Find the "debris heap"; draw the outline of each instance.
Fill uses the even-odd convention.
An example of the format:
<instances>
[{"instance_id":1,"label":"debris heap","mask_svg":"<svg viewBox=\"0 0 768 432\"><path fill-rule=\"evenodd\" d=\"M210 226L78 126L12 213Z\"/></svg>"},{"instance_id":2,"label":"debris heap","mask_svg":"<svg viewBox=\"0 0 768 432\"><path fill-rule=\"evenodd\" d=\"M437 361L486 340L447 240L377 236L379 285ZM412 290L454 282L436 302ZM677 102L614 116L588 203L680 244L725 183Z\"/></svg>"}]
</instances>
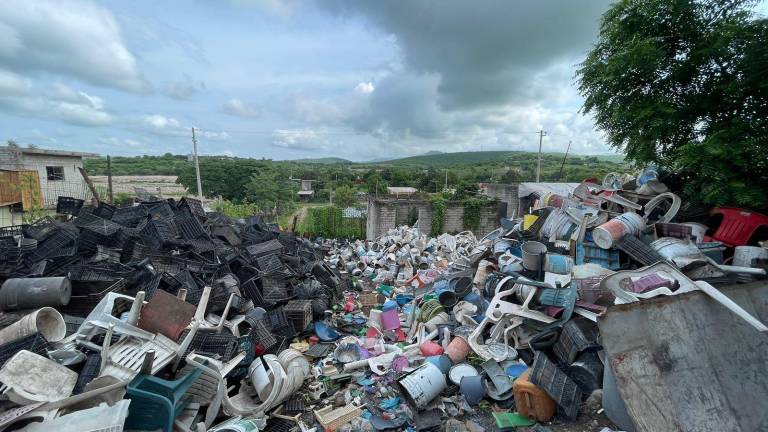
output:
<instances>
[{"instance_id":1,"label":"debris heap","mask_svg":"<svg viewBox=\"0 0 768 432\"><path fill-rule=\"evenodd\" d=\"M321 431L407 430L411 431L554 430L580 423L582 430L757 430L768 421L764 410L747 410L736 388L750 388L750 398L768 398L768 379L760 369L768 355L765 273L768 250L754 244L768 217L740 209L713 209L720 226L678 220L682 202L648 171L633 179L611 175L600 184L585 182L564 196L542 188L522 218L501 221L501 227L480 240L468 232L430 237L414 228L401 226L374 240L300 239L254 217L238 221L204 209L196 199L149 201L128 208L90 207L62 196L56 218L44 218L28 226L5 228L0 235L0 307L3 311L0 334L0 382L5 390L0 430L62 430ZM731 336L744 341L737 356L724 356L721 351L733 350Z\"/></svg>"}]
</instances>

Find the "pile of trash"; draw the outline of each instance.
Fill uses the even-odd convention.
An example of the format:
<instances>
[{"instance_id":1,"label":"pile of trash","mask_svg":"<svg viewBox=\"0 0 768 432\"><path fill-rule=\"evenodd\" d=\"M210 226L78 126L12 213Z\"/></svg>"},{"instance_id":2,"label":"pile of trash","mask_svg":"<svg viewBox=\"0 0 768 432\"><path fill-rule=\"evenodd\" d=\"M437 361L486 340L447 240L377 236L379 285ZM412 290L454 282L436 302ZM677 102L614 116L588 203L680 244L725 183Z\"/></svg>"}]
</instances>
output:
<instances>
[{"instance_id":1,"label":"pile of trash","mask_svg":"<svg viewBox=\"0 0 768 432\"><path fill-rule=\"evenodd\" d=\"M60 196L56 217L45 217L29 225L0 228L0 378L3 397L0 403L0 430L113 431L124 430L206 430L225 419L258 426L260 431L268 427L265 413L295 394L311 370L302 354L289 348L295 337L310 329L313 320L322 318L351 286L351 279L331 269L311 243L264 223L258 216L235 221L217 212L205 212L199 201L189 198L150 201L119 209L104 202L88 207L83 201Z\"/></svg>"},{"instance_id":2,"label":"pile of trash","mask_svg":"<svg viewBox=\"0 0 768 432\"><path fill-rule=\"evenodd\" d=\"M768 420L765 410L750 410L737 400L747 387L750 398L768 398L768 379L760 369L768 356L766 319L768 248L748 245L768 222L767 216L739 209L714 209L722 219L718 227L676 219L682 202L649 172L630 180L611 175L601 184L584 182L566 196L542 190L527 213L479 239L471 231L434 237L403 225L374 240L300 239L254 217L236 221L216 212L205 212L195 199L151 201L122 209L102 203L95 208L62 196L56 217L0 231L0 384L0 431L172 430L233 432L254 431L550 431L586 420L580 431L759 430ZM734 356L733 340L745 341Z\"/></svg>"}]
</instances>

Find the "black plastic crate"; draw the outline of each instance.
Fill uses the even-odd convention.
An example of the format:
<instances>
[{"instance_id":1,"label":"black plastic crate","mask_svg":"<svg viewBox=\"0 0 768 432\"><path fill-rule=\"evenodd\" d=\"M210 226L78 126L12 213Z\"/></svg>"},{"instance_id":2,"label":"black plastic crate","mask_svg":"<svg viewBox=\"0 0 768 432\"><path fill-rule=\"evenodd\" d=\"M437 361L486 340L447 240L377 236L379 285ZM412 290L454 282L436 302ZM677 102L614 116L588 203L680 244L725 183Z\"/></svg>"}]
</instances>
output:
<instances>
[{"instance_id":1,"label":"black plastic crate","mask_svg":"<svg viewBox=\"0 0 768 432\"><path fill-rule=\"evenodd\" d=\"M63 313L78 317L87 317L88 315L109 292L123 292L125 285L125 279L119 279L111 281L87 280L72 280L72 295L68 305L59 307L59 310Z\"/></svg>"},{"instance_id":2,"label":"black plastic crate","mask_svg":"<svg viewBox=\"0 0 768 432\"><path fill-rule=\"evenodd\" d=\"M176 225L183 238L188 240L203 239L208 239L209 237L207 232L198 219L186 210L185 211L181 211L176 215L175 220Z\"/></svg>"},{"instance_id":3,"label":"black plastic crate","mask_svg":"<svg viewBox=\"0 0 768 432\"><path fill-rule=\"evenodd\" d=\"M29 225L24 224L20 225L15 225L3 227L0 227L0 237L25 235L24 234Z\"/></svg>"},{"instance_id":4,"label":"black plastic crate","mask_svg":"<svg viewBox=\"0 0 768 432\"><path fill-rule=\"evenodd\" d=\"M117 208L112 217L112 221L128 227L135 227L140 220L147 218L148 212L145 206L138 206Z\"/></svg>"},{"instance_id":5,"label":"black plastic crate","mask_svg":"<svg viewBox=\"0 0 768 432\"><path fill-rule=\"evenodd\" d=\"M100 353L93 352L88 354L85 361L73 391L74 395L80 394L84 392L86 385L99 376L100 372L101 362L102 359Z\"/></svg>"},{"instance_id":6,"label":"black plastic crate","mask_svg":"<svg viewBox=\"0 0 768 432\"><path fill-rule=\"evenodd\" d=\"M43 241L39 243L37 249L32 253L28 255L30 262L37 262L44 259L74 256L77 252L77 233L71 231L66 229L58 229L51 234Z\"/></svg>"},{"instance_id":7,"label":"black plastic crate","mask_svg":"<svg viewBox=\"0 0 768 432\"><path fill-rule=\"evenodd\" d=\"M111 219L116 209L114 205L101 201L98 206L93 210L93 214L99 217L107 220Z\"/></svg>"},{"instance_id":8,"label":"black plastic crate","mask_svg":"<svg viewBox=\"0 0 768 432\"><path fill-rule=\"evenodd\" d=\"M47 350L51 348L45 338L40 333L36 333L5 344L0 345L0 368L13 356L20 351L25 350L43 356L47 356Z\"/></svg>"},{"instance_id":9,"label":"black plastic crate","mask_svg":"<svg viewBox=\"0 0 768 432\"><path fill-rule=\"evenodd\" d=\"M143 243L151 248L156 250L161 248L164 243L172 241L176 238L176 227L172 220L160 220L156 219L149 222L141 229L140 234Z\"/></svg>"},{"instance_id":10,"label":"black plastic crate","mask_svg":"<svg viewBox=\"0 0 768 432\"><path fill-rule=\"evenodd\" d=\"M277 240L271 240L261 243L253 244L246 247L246 249L253 258L257 258L266 255L273 254L277 254L282 252L284 248L283 244Z\"/></svg>"},{"instance_id":11,"label":"black plastic crate","mask_svg":"<svg viewBox=\"0 0 768 432\"><path fill-rule=\"evenodd\" d=\"M665 259L656 251L637 237L630 235L626 235L617 243L616 247L628 255L634 260L645 266L651 265L660 261L665 261Z\"/></svg>"},{"instance_id":12,"label":"black plastic crate","mask_svg":"<svg viewBox=\"0 0 768 432\"><path fill-rule=\"evenodd\" d=\"M42 241L57 232L61 230L61 226L54 220L50 217L46 216L26 226L23 232L25 236L41 241Z\"/></svg>"},{"instance_id":13,"label":"black plastic crate","mask_svg":"<svg viewBox=\"0 0 768 432\"><path fill-rule=\"evenodd\" d=\"M57 202L56 212L59 214L77 215L84 203L84 200L71 197L63 196L59 196Z\"/></svg>"},{"instance_id":14,"label":"black plastic crate","mask_svg":"<svg viewBox=\"0 0 768 432\"><path fill-rule=\"evenodd\" d=\"M177 209L182 210L187 210L196 217L201 220L205 220L206 216L203 206L200 200L188 197L182 197L177 205Z\"/></svg>"},{"instance_id":15,"label":"black plastic crate","mask_svg":"<svg viewBox=\"0 0 768 432\"><path fill-rule=\"evenodd\" d=\"M181 358L185 358L192 351L202 354L212 354L221 356L221 360L228 361L232 359L238 352L239 347L238 338L232 334L227 332L223 332L219 334L211 332L198 331L195 335L191 343ZM186 329L182 333L178 341L183 341L190 330Z\"/></svg>"},{"instance_id":16,"label":"black plastic crate","mask_svg":"<svg viewBox=\"0 0 768 432\"><path fill-rule=\"evenodd\" d=\"M562 370L542 352L537 352L531 367L530 381L549 395L558 404L558 413L564 417L571 420L577 418L581 397L581 392L577 384Z\"/></svg>"},{"instance_id":17,"label":"black plastic crate","mask_svg":"<svg viewBox=\"0 0 768 432\"><path fill-rule=\"evenodd\" d=\"M140 204L147 209L149 215L155 220L160 219L166 220L167 219L171 219L174 217L174 213L168 202L164 200L160 201L145 203Z\"/></svg>"}]
</instances>

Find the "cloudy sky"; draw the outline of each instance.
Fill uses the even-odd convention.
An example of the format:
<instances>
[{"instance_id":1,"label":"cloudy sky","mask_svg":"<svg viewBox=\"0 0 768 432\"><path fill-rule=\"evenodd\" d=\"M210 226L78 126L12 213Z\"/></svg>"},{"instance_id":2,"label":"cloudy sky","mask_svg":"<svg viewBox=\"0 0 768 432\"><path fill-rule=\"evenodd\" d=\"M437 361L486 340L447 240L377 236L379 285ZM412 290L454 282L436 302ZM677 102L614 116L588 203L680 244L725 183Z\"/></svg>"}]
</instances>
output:
<instances>
[{"instance_id":1,"label":"cloudy sky","mask_svg":"<svg viewBox=\"0 0 768 432\"><path fill-rule=\"evenodd\" d=\"M589 118L577 113L582 102L574 87L574 69L595 39L599 17L609 3L603 0L392 0L270 0L188 1L8 0L0 2L0 128L3 141L12 138L24 145L122 155L190 153L190 127L198 127L201 153L282 159L334 156L357 160L414 155L429 151L534 150L538 144L537 129L549 131L543 142L546 151L564 151L569 139L576 154L599 154L609 152Z\"/></svg>"}]
</instances>

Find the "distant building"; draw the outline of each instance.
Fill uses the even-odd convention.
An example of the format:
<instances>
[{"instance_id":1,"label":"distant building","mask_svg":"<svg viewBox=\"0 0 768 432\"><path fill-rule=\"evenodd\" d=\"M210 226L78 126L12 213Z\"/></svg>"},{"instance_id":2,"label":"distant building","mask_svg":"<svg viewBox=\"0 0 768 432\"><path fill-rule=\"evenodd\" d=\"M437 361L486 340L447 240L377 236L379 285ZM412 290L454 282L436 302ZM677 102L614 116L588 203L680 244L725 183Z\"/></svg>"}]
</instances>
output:
<instances>
[{"instance_id":1,"label":"distant building","mask_svg":"<svg viewBox=\"0 0 768 432\"><path fill-rule=\"evenodd\" d=\"M67 196L82 199L91 199L91 194L78 169L83 167L83 157L98 157L98 154L30 148L0 147L0 169L14 171L29 171L36 172L40 188L43 208L55 208L59 196Z\"/></svg>"},{"instance_id":2,"label":"distant building","mask_svg":"<svg viewBox=\"0 0 768 432\"><path fill-rule=\"evenodd\" d=\"M391 195L395 195L397 198L402 196L407 197L416 194L418 191L418 189L411 187L387 187L387 194Z\"/></svg>"},{"instance_id":3,"label":"distant building","mask_svg":"<svg viewBox=\"0 0 768 432\"><path fill-rule=\"evenodd\" d=\"M297 193L300 199L307 200L311 199L314 195L314 191L312 186L313 180L300 180L300 189Z\"/></svg>"}]
</instances>

